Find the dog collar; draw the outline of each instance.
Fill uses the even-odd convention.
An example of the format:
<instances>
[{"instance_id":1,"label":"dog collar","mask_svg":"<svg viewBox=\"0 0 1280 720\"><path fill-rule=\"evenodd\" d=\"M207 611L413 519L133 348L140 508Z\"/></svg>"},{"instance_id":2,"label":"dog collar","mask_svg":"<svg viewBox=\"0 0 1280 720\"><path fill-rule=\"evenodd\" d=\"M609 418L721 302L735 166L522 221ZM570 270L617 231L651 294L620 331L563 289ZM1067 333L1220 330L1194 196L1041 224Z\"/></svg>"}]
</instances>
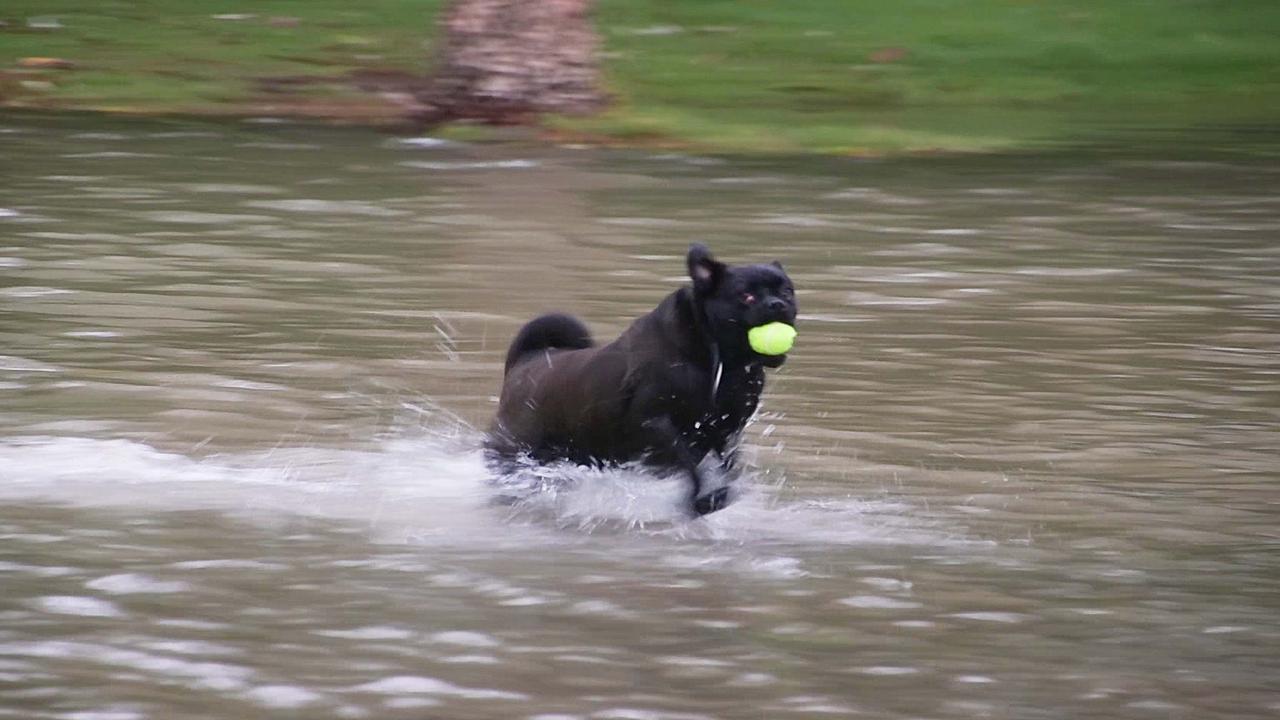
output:
<instances>
[{"instance_id":1,"label":"dog collar","mask_svg":"<svg viewBox=\"0 0 1280 720\"><path fill-rule=\"evenodd\" d=\"M719 345L712 336L709 343L709 348L711 356L711 365L713 369L713 381L710 394L710 400L713 407L715 407L718 389L723 373L723 364L720 357ZM693 316L695 325L710 337L710 323L705 316L705 310L702 305L698 303L695 295L693 303Z\"/></svg>"},{"instance_id":2,"label":"dog collar","mask_svg":"<svg viewBox=\"0 0 1280 720\"><path fill-rule=\"evenodd\" d=\"M723 364L720 358L718 344L713 340L711 343L711 358L714 369L713 374L713 383L711 389L710 399L713 407L716 402L718 387L721 381L723 370Z\"/></svg>"}]
</instances>

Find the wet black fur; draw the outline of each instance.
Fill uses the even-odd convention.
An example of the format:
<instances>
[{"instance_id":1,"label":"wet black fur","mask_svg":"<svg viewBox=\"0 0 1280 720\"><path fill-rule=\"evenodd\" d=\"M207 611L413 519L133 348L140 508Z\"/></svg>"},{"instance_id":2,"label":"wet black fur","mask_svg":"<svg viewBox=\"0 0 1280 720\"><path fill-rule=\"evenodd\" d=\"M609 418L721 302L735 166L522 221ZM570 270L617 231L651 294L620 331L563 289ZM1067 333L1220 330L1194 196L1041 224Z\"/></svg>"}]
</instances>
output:
<instances>
[{"instance_id":1,"label":"wet black fur","mask_svg":"<svg viewBox=\"0 0 1280 720\"><path fill-rule=\"evenodd\" d=\"M544 315L523 326L508 351L499 408L486 444L488 457L499 465L526 454L541 462L560 460L596 465L641 459L651 465L681 469L691 481L690 506L701 515L718 510L727 503L726 487L705 494L699 463L712 451L726 470L733 470L736 441L748 419L755 412L764 383L764 367L779 367L787 356L762 356L748 347L747 329L773 321L795 323L796 307L792 282L779 263L731 267L716 261L704 245L692 245L686 263L693 283L668 295L653 311L639 318L612 343L595 346L586 327L574 317L561 314ZM716 385L717 364L722 368Z\"/></svg>"}]
</instances>

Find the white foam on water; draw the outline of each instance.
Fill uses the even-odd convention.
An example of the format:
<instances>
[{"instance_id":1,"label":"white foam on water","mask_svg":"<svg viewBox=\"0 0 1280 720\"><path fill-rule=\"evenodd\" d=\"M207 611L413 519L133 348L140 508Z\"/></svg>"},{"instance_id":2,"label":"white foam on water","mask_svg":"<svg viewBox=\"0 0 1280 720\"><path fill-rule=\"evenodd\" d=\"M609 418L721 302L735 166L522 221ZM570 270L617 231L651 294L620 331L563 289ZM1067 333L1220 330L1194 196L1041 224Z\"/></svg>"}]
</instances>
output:
<instances>
[{"instance_id":1,"label":"white foam on water","mask_svg":"<svg viewBox=\"0 0 1280 720\"><path fill-rule=\"evenodd\" d=\"M434 149L456 147L462 144L457 142L440 138L425 136L420 137L406 138L398 139L395 144L402 147L420 149Z\"/></svg>"},{"instance_id":2,"label":"white foam on water","mask_svg":"<svg viewBox=\"0 0 1280 720\"><path fill-rule=\"evenodd\" d=\"M702 518L692 517L687 508L688 481L679 474L658 475L640 467L597 469L566 465L534 466L496 483L483 461L477 437L454 436L428 435L390 439L364 448L283 447L268 451L200 457L159 449L135 440L52 436L19 437L0 441L0 501L33 500L80 506L122 508L144 512L206 509L259 518L299 515L365 524L377 541L484 547L525 547L531 544L583 543L585 536L646 536L678 540L688 545L804 546L905 544L952 545L967 543L912 517L909 506L851 498L787 501L748 472L732 485L732 503L724 510ZM667 562L719 567L782 580L805 574L792 556L696 553L667 555ZM147 578L130 576L98 581L107 592L180 592L180 585L148 585Z\"/></svg>"},{"instance_id":3,"label":"white foam on water","mask_svg":"<svg viewBox=\"0 0 1280 720\"><path fill-rule=\"evenodd\" d=\"M73 615L87 617L100 617L113 618L122 617L126 614L116 604L96 598L83 596L46 596L32 600L31 605L44 612L54 614Z\"/></svg>"},{"instance_id":4,"label":"white foam on water","mask_svg":"<svg viewBox=\"0 0 1280 720\"><path fill-rule=\"evenodd\" d=\"M5 371L21 373L51 373L60 372L61 368L35 360L14 356L0 355L0 371Z\"/></svg>"},{"instance_id":5,"label":"white foam on water","mask_svg":"<svg viewBox=\"0 0 1280 720\"><path fill-rule=\"evenodd\" d=\"M410 214L409 211L391 209L372 203L353 201L342 201L300 198L296 199L266 200L249 201L242 204L248 207L289 212L380 217L397 217Z\"/></svg>"},{"instance_id":6,"label":"white foam on water","mask_svg":"<svg viewBox=\"0 0 1280 720\"><path fill-rule=\"evenodd\" d=\"M500 646L499 642L491 636L486 634L466 631L444 631L432 635L430 639L434 642L461 646L490 648Z\"/></svg>"},{"instance_id":7,"label":"white foam on water","mask_svg":"<svg viewBox=\"0 0 1280 720\"><path fill-rule=\"evenodd\" d=\"M394 709L418 709L439 706L443 702L432 698L420 697L397 697L393 698L389 698L382 703L387 707Z\"/></svg>"},{"instance_id":8,"label":"white foam on water","mask_svg":"<svg viewBox=\"0 0 1280 720\"><path fill-rule=\"evenodd\" d=\"M469 654L459 655L445 656L438 658L439 662L451 664L468 664L491 665L501 664L502 661L491 655Z\"/></svg>"},{"instance_id":9,"label":"white foam on water","mask_svg":"<svg viewBox=\"0 0 1280 720\"><path fill-rule=\"evenodd\" d=\"M87 588L111 594L165 594L186 592L192 589L190 584L180 581L168 581L137 573L121 573L102 577L85 583Z\"/></svg>"},{"instance_id":10,"label":"white foam on water","mask_svg":"<svg viewBox=\"0 0 1280 720\"><path fill-rule=\"evenodd\" d=\"M912 675L920 672L918 668L903 666L868 666L854 669L861 674L881 676L889 676Z\"/></svg>"},{"instance_id":11,"label":"white foam on water","mask_svg":"<svg viewBox=\"0 0 1280 720\"><path fill-rule=\"evenodd\" d=\"M1007 612L985 611L974 612L952 613L950 617L976 621L1009 624L1021 623L1030 617L1022 613Z\"/></svg>"},{"instance_id":12,"label":"white foam on water","mask_svg":"<svg viewBox=\"0 0 1280 720\"><path fill-rule=\"evenodd\" d=\"M74 294L76 291L60 288L56 288L40 286L14 286L3 289L2 294L11 298L24 299L39 298L53 296Z\"/></svg>"},{"instance_id":13,"label":"white foam on water","mask_svg":"<svg viewBox=\"0 0 1280 720\"><path fill-rule=\"evenodd\" d=\"M524 159L512 159L510 160L486 161L407 161L399 163L399 165L416 169L439 170L509 169L515 169L534 168L540 165L539 161Z\"/></svg>"},{"instance_id":14,"label":"white foam on water","mask_svg":"<svg viewBox=\"0 0 1280 720\"><path fill-rule=\"evenodd\" d=\"M350 688L356 692L396 695L417 694L453 696L467 699L490 700L506 700L521 701L530 699L525 694L486 688L463 687L436 678L419 676L392 676Z\"/></svg>"},{"instance_id":15,"label":"white foam on water","mask_svg":"<svg viewBox=\"0 0 1280 720\"><path fill-rule=\"evenodd\" d=\"M93 710L91 711L84 711L64 713L56 716L62 720L144 720L147 716L140 712L129 710Z\"/></svg>"},{"instance_id":16,"label":"white foam on water","mask_svg":"<svg viewBox=\"0 0 1280 720\"><path fill-rule=\"evenodd\" d=\"M921 603L902 599L869 595L859 595L838 600L841 604L864 609L912 609L922 607Z\"/></svg>"},{"instance_id":17,"label":"white foam on water","mask_svg":"<svg viewBox=\"0 0 1280 720\"><path fill-rule=\"evenodd\" d=\"M265 685L251 689L243 694L246 698L263 707L275 709L292 709L299 708L319 702L324 699L322 695L302 687L287 685Z\"/></svg>"},{"instance_id":18,"label":"white foam on water","mask_svg":"<svg viewBox=\"0 0 1280 720\"><path fill-rule=\"evenodd\" d=\"M415 636L413 632L402 628L387 626L366 626L349 630L328 630L312 631L318 635L345 639L366 640L406 640Z\"/></svg>"},{"instance_id":19,"label":"white foam on water","mask_svg":"<svg viewBox=\"0 0 1280 720\"><path fill-rule=\"evenodd\" d=\"M250 668L232 664L203 661L192 661L84 642L56 640L29 642L13 642L0 644L0 654L21 657L72 660L118 669L123 668L150 673L160 677L181 682L191 688L221 690L243 688L254 673Z\"/></svg>"}]
</instances>

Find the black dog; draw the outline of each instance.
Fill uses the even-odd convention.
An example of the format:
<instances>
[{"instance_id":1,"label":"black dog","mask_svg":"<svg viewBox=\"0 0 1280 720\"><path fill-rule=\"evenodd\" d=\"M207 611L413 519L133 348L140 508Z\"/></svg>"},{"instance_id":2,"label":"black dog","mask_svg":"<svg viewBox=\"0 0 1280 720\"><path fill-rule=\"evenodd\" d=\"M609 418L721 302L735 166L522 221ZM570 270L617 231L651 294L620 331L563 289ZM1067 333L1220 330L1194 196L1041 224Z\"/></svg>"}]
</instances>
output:
<instances>
[{"instance_id":1,"label":"black dog","mask_svg":"<svg viewBox=\"0 0 1280 720\"><path fill-rule=\"evenodd\" d=\"M708 452L715 452L725 470L733 470L737 437L756 409L764 383L764 367L780 367L786 355L765 356L751 350L746 333L750 328L776 321L794 325L796 312L793 284L779 263L731 267L716 261L705 246L695 243L688 252L687 263L692 285L671 293L655 309L636 321L611 344L595 346L586 327L578 319L562 314L543 315L523 326L508 351L499 408L486 445L491 460L510 460L525 453L540 462L563 459L582 464L616 463L639 459L656 466L680 468L692 480L691 505L696 514L712 513L727 504L727 487L706 494L698 466Z\"/></svg>"}]
</instances>

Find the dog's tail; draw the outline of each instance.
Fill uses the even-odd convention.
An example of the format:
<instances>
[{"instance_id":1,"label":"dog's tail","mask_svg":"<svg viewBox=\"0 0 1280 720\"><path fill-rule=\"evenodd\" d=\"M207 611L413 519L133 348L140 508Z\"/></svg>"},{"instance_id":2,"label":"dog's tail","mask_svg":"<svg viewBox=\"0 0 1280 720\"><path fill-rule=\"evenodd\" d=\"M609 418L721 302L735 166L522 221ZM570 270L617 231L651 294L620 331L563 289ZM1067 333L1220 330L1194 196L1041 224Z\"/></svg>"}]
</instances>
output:
<instances>
[{"instance_id":1,"label":"dog's tail","mask_svg":"<svg viewBox=\"0 0 1280 720\"><path fill-rule=\"evenodd\" d=\"M589 331L581 321L567 314L554 313L538 317L523 326L514 339L508 351L505 363L504 373L509 371L513 365L528 353L550 349L580 349L590 347L594 344Z\"/></svg>"}]
</instances>

